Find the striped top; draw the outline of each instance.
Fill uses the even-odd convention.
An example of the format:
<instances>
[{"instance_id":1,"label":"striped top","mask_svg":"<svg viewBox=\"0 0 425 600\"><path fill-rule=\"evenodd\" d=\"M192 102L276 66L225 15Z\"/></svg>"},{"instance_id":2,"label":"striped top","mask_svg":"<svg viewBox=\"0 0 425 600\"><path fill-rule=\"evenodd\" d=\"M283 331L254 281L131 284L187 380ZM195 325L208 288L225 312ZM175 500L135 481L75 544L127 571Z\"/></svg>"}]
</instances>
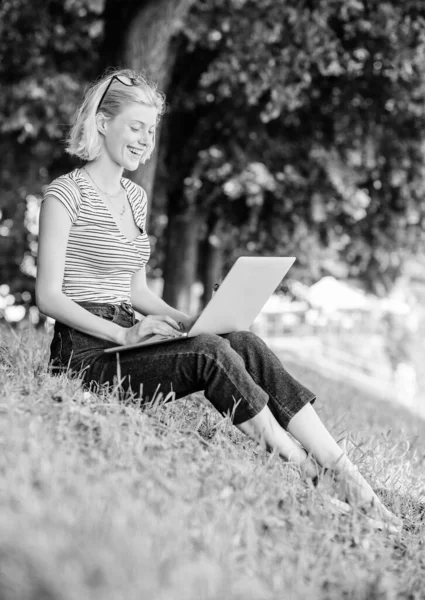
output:
<instances>
[{"instance_id":1,"label":"striped top","mask_svg":"<svg viewBox=\"0 0 425 600\"><path fill-rule=\"evenodd\" d=\"M44 199L49 195L58 199L66 209L71 219L71 225L66 252L64 275L62 290L68 297L77 302L88 301L102 303L119 304L123 302L131 304L131 277L146 264L150 255L150 244L145 229L147 206L147 197L144 189L125 177L120 180L126 192L136 224L140 230L140 234L132 242L122 234L113 216L96 190L77 168L71 172L52 181L44 193Z\"/></svg>"}]
</instances>

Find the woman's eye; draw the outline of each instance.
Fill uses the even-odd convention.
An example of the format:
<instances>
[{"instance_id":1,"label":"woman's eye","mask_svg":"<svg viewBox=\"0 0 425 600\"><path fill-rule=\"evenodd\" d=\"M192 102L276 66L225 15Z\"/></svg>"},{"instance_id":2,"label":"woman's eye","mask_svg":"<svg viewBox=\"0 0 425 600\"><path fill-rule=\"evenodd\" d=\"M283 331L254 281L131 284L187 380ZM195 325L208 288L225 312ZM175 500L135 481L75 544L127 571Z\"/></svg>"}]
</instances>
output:
<instances>
[{"instance_id":1,"label":"woman's eye","mask_svg":"<svg viewBox=\"0 0 425 600\"><path fill-rule=\"evenodd\" d=\"M139 132L142 130L139 128L130 126L130 129L134 132ZM156 131L152 130L150 132L149 130L149 135L152 136L154 136L155 132Z\"/></svg>"}]
</instances>

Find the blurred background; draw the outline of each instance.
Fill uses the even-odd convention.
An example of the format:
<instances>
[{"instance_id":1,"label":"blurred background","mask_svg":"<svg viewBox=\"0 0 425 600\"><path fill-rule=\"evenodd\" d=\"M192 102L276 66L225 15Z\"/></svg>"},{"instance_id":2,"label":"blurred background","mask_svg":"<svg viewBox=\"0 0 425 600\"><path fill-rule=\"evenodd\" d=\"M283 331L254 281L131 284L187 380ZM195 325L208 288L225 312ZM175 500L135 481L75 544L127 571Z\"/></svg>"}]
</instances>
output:
<instances>
[{"instance_id":1,"label":"blurred background","mask_svg":"<svg viewBox=\"0 0 425 600\"><path fill-rule=\"evenodd\" d=\"M37 263L38 214L44 187L54 178L80 165L64 153L64 138L85 86L111 65L145 70L167 94L168 108L161 125L154 159L130 177L146 188L150 200L148 229L153 252L148 268L149 284L171 304L185 311L198 311L210 297L212 288L239 255L277 255L298 257L294 266L252 327L279 351L339 378L350 379L382 396L398 400L422 415L425 411L425 335L425 4L420 0L316 0L0 0L0 321L18 329L29 324L43 327L45 320L34 305L34 286Z\"/></svg>"}]
</instances>

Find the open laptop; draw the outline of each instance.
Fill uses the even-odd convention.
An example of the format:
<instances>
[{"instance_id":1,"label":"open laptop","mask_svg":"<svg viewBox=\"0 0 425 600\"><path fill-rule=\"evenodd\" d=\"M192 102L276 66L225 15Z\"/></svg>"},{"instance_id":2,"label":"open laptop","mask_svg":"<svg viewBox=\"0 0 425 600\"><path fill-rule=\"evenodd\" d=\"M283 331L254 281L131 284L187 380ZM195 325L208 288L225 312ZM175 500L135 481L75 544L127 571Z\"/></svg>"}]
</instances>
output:
<instances>
[{"instance_id":1,"label":"open laptop","mask_svg":"<svg viewBox=\"0 0 425 600\"><path fill-rule=\"evenodd\" d=\"M267 301L295 261L295 257L240 257L236 261L212 297L186 335L179 338L155 334L144 340L133 344L118 346L106 349L105 353L118 352L149 345L181 341L203 333L216 334L224 334L236 331L248 329Z\"/></svg>"}]
</instances>

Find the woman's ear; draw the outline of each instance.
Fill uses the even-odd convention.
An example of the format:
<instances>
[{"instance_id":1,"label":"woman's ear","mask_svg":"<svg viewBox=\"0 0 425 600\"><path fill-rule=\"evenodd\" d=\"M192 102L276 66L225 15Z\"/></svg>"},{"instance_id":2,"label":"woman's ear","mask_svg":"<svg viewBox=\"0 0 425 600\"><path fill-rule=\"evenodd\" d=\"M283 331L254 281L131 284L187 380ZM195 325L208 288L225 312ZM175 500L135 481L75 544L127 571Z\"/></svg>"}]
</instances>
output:
<instances>
[{"instance_id":1,"label":"woman's ear","mask_svg":"<svg viewBox=\"0 0 425 600\"><path fill-rule=\"evenodd\" d=\"M107 119L103 113L99 111L96 115L96 121L97 129L99 133L104 134L106 133L107 123Z\"/></svg>"}]
</instances>

